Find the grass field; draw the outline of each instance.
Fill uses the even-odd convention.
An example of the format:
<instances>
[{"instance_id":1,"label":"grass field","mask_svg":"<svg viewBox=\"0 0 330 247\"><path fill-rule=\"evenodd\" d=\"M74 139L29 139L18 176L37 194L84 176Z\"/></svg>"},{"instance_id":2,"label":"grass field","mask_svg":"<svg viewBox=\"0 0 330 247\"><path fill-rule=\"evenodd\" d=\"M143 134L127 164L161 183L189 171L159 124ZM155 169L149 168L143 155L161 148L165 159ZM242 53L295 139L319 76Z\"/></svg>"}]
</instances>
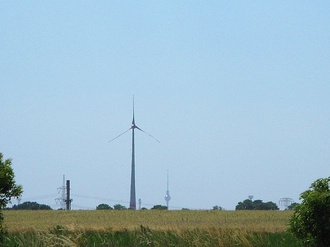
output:
<instances>
[{"instance_id":1,"label":"grass field","mask_svg":"<svg viewBox=\"0 0 330 247\"><path fill-rule=\"evenodd\" d=\"M173 211L149 210L134 211L128 210L119 211L113 210L105 211L96 210L92 211L4 211L5 225L8 235L6 242L6 246L300 246L286 231L289 218L292 212L288 211L198 211L191 210Z\"/></svg>"}]
</instances>

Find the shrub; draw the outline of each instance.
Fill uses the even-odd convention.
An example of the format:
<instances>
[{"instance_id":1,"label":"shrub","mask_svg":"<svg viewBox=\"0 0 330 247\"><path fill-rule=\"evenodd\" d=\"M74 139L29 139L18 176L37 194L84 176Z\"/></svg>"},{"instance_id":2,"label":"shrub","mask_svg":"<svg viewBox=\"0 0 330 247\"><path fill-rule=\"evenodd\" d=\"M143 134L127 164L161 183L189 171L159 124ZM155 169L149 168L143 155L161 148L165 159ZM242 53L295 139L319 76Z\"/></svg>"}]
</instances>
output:
<instances>
[{"instance_id":1,"label":"shrub","mask_svg":"<svg viewBox=\"0 0 330 247\"><path fill-rule=\"evenodd\" d=\"M326 247L330 246L330 238L329 234L330 230L330 190L329 185L330 181L330 177L322 179L318 179L312 183L309 189L301 194L300 198L303 202L299 205L295 206L294 213L290 219L290 230L297 238L301 239L306 246Z\"/></svg>"},{"instance_id":2,"label":"shrub","mask_svg":"<svg viewBox=\"0 0 330 247\"><path fill-rule=\"evenodd\" d=\"M11 166L11 159L9 159L3 160L3 156L1 152L0 154L0 246L3 241L4 233L4 231L2 226L3 220L3 218L1 210L5 208L8 203L11 202L11 198L14 197L19 197L22 193L22 187L18 185L16 185L14 172Z\"/></svg>"}]
</instances>

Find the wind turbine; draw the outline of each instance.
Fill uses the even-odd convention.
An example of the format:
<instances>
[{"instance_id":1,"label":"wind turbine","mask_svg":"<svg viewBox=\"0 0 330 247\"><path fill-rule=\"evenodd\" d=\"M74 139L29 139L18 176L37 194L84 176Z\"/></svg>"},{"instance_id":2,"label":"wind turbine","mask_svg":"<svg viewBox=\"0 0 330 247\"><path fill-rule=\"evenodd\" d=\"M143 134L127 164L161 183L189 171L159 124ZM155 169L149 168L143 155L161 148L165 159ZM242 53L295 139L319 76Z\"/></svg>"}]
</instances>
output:
<instances>
[{"instance_id":1,"label":"wind turbine","mask_svg":"<svg viewBox=\"0 0 330 247\"><path fill-rule=\"evenodd\" d=\"M131 127L127 130L109 141L110 142L111 142L123 135L127 132L131 130L132 130L132 153L131 172L131 177L130 196L130 204L129 208L135 210L136 208L136 199L135 180L135 133L134 135L135 129L136 129L148 135L155 140L160 143L156 138L151 135L140 128L135 124L134 107L134 97L133 99L133 117Z\"/></svg>"}]
</instances>

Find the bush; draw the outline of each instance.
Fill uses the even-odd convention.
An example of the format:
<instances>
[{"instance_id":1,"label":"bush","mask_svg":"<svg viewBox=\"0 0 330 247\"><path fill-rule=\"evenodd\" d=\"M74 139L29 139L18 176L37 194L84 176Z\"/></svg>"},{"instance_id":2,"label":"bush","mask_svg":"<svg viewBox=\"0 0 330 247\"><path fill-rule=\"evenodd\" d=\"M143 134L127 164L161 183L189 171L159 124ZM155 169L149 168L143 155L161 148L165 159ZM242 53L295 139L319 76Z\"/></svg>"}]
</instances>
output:
<instances>
[{"instance_id":1,"label":"bush","mask_svg":"<svg viewBox=\"0 0 330 247\"><path fill-rule=\"evenodd\" d=\"M96 210L112 210L113 208L107 204L99 204L96 208Z\"/></svg>"},{"instance_id":2,"label":"bush","mask_svg":"<svg viewBox=\"0 0 330 247\"><path fill-rule=\"evenodd\" d=\"M279 210L278 206L273 202L266 202L266 203L261 200L256 200L252 201L251 199L247 199L242 202L239 202L237 206L236 205L235 210Z\"/></svg>"},{"instance_id":3,"label":"bush","mask_svg":"<svg viewBox=\"0 0 330 247\"><path fill-rule=\"evenodd\" d=\"M306 246L326 247L330 246L330 235L329 237L330 229L330 190L329 186L330 181L330 177L322 179L318 179L310 185L310 189L302 193L300 198L303 202L299 205L295 206L294 213L290 219L290 230L297 238L301 239Z\"/></svg>"},{"instance_id":4,"label":"bush","mask_svg":"<svg viewBox=\"0 0 330 247\"><path fill-rule=\"evenodd\" d=\"M52 210L52 208L48 205L42 204L36 203L38 202L34 202L26 201L28 202L24 202L21 204L15 205L11 208L6 208L9 210Z\"/></svg>"},{"instance_id":5,"label":"bush","mask_svg":"<svg viewBox=\"0 0 330 247\"><path fill-rule=\"evenodd\" d=\"M11 159L9 159L3 160L3 156L1 152L0 155L0 246L3 241L4 237L4 232L2 224L3 224L3 216L1 210L5 208L8 203L11 202L11 198L14 197L19 197L22 193L22 186L16 185L14 172L11 166Z\"/></svg>"}]
</instances>

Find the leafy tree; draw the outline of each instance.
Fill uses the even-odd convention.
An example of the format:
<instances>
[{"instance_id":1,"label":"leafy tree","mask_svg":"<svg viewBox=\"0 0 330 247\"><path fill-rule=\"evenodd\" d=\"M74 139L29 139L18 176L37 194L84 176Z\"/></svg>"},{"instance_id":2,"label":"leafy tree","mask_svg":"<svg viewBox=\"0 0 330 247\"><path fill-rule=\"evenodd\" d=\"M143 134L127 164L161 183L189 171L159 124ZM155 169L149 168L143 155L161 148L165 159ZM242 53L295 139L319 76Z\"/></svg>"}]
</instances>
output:
<instances>
[{"instance_id":1,"label":"leafy tree","mask_svg":"<svg viewBox=\"0 0 330 247\"><path fill-rule=\"evenodd\" d=\"M247 199L242 202L239 202L235 209L238 210L251 210L255 209L253 207L253 203L251 199Z\"/></svg>"},{"instance_id":2,"label":"leafy tree","mask_svg":"<svg viewBox=\"0 0 330 247\"><path fill-rule=\"evenodd\" d=\"M18 205L15 205L10 209L15 210L51 210L53 209L49 206L44 204L39 204L36 202L32 202L28 201Z\"/></svg>"},{"instance_id":3,"label":"leafy tree","mask_svg":"<svg viewBox=\"0 0 330 247\"><path fill-rule=\"evenodd\" d=\"M290 219L290 230L297 238L301 239L306 246L326 247L330 246L330 236L329 238L330 229L330 177L318 179L312 183L309 189L301 194L300 197L302 203L294 207L294 212Z\"/></svg>"},{"instance_id":4,"label":"leafy tree","mask_svg":"<svg viewBox=\"0 0 330 247\"><path fill-rule=\"evenodd\" d=\"M222 210L224 209L220 206L217 205L213 206L213 210Z\"/></svg>"},{"instance_id":5,"label":"leafy tree","mask_svg":"<svg viewBox=\"0 0 330 247\"><path fill-rule=\"evenodd\" d=\"M6 205L10 202L12 197L14 197L18 198L22 193L22 186L16 185L14 172L11 166L11 159L3 160L3 155L4 154L0 153L0 210L6 207Z\"/></svg>"},{"instance_id":6,"label":"leafy tree","mask_svg":"<svg viewBox=\"0 0 330 247\"><path fill-rule=\"evenodd\" d=\"M151 208L153 210L167 210L167 207L162 205L156 205Z\"/></svg>"},{"instance_id":7,"label":"leafy tree","mask_svg":"<svg viewBox=\"0 0 330 247\"><path fill-rule=\"evenodd\" d=\"M272 202L268 202L264 204L266 204L266 206L265 210L279 210L279 208L276 203Z\"/></svg>"},{"instance_id":8,"label":"leafy tree","mask_svg":"<svg viewBox=\"0 0 330 247\"><path fill-rule=\"evenodd\" d=\"M278 206L275 203L271 202L266 202L266 203L261 200L258 200L252 201L252 199L247 199L242 202L239 202L237 206L236 205L236 210L279 210Z\"/></svg>"},{"instance_id":9,"label":"leafy tree","mask_svg":"<svg viewBox=\"0 0 330 247\"><path fill-rule=\"evenodd\" d=\"M0 153L0 246L3 241L3 227L2 229L3 218L1 210L5 208L7 204L12 200L10 199L14 197L18 198L22 194L23 190L22 191L22 186L16 185L14 172L11 166L11 159L9 159L3 160L3 155L4 154Z\"/></svg>"},{"instance_id":10,"label":"leafy tree","mask_svg":"<svg viewBox=\"0 0 330 247\"><path fill-rule=\"evenodd\" d=\"M96 208L96 210L112 210L113 208L107 204L99 204Z\"/></svg>"},{"instance_id":11,"label":"leafy tree","mask_svg":"<svg viewBox=\"0 0 330 247\"><path fill-rule=\"evenodd\" d=\"M120 204L116 204L112 207L116 210L125 210L128 209L124 206Z\"/></svg>"}]
</instances>

